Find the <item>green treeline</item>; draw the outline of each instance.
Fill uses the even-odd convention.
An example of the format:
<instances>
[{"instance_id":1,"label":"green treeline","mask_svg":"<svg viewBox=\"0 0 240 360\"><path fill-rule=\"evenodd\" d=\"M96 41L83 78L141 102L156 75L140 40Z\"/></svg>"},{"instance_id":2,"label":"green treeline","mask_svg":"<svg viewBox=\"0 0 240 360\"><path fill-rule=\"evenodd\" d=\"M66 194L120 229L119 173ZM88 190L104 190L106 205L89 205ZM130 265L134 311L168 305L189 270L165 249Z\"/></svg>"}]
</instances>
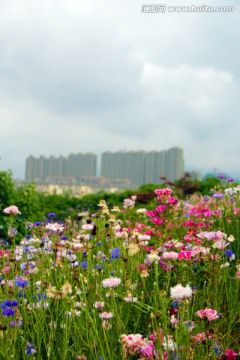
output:
<instances>
[{"instance_id":1,"label":"green treeline","mask_svg":"<svg viewBox=\"0 0 240 360\"><path fill-rule=\"evenodd\" d=\"M209 177L202 181L196 180L192 180L187 173L182 179L171 183L164 179L162 180L162 184L148 184L140 186L137 190L126 190L116 193L108 193L103 190L96 193L87 195L80 198L73 195L69 192L60 195L54 194L45 194L37 192L34 182L21 187L16 187L12 179L12 175L11 171L0 171L0 238L6 237L6 224L7 218L3 212L3 209L11 205L16 205L22 213L18 218L18 222L17 226L19 234L23 235L26 221L33 222L39 221L44 222L48 213L56 213L55 221L63 221L69 217L73 219L76 218L78 213L87 209L94 212L99 210L98 204L101 199L105 200L109 206L122 205L124 199L128 198L132 195L137 195L136 207L149 207L154 197L154 190L163 187L170 186L178 196L178 198L186 198L193 193L197 193L203 195L209 195L210 191L221 184L221 180L215 177Z\"/></svg>"}]
</instances>

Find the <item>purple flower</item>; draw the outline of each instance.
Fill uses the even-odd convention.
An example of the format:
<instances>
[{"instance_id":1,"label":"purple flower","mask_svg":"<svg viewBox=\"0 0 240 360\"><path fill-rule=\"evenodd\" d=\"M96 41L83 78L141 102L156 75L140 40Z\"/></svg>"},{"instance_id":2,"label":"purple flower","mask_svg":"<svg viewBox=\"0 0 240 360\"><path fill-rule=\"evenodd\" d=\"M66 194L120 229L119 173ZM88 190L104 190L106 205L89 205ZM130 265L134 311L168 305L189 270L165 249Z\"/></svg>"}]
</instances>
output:
<instances>
[{"instance_id":1,"label":"purple flower","mask_svg":"<svg viewBox=\"0 0 240 360\"><path fill-rule=\"evenodd\" d=\"M225 180L228 182L234 182L234 178L230 178L232 177L228 178Z\"/></svg>"},{"instance_id":2,"label":"purple flower","mask_svg":"<svg viewBox=\"0 0 240 360\"><path fill-rule=\"evenodd\" d=\"M21 320L14 320L10 322L10 327L21 327L23 323Z\"/></svg>"},{"instance_id":3,"label":"purple flower","mask_svg":"<svg viewBox=\"0 0 240 360\"><path fill-rule=\"evenodd\" d=\"M234 254L233 250L229 249L230 250L226 250L224 253L224 255L230 257Z\"/></svg>"},{"instance_id":4,"label":"purple flower","mask_svg":"<svg viewBox=\"0 0 240 360\"><path fill-rule=\"evenodd\" d=\"M216 198L220 199L224 198L224 194L218 193L213 194L213 197Z\"/></svg>"},{"instance_id":5,"label":"purple flower","mask_svg":"<svg viewBox=\"0 0 240 360\"><path fill-rule=\"evenodd\" d=\"M2 315L7 316L12 316L16 313L15 312L12 308L5 308L4 310L3 308Z\"/></svg>"},{"instance_id":6,"label":"purple flower","mask_svg":"<svg viewBox=\"0 0 240 360\"><path fill-rule=\"evenodd\" d=\"M219 174L216 176L220 179L226 179L226 176L223 174Z\"/></svg>"}]
</instances>

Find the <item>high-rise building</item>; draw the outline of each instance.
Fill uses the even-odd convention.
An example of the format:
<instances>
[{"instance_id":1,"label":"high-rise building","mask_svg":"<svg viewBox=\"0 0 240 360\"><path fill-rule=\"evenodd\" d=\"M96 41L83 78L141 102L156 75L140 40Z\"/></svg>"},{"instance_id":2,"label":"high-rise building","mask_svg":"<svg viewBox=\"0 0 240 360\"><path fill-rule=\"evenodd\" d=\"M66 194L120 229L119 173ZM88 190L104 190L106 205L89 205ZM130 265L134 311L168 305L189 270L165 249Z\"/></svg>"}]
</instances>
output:
<instances>
[{"instance_id":1,"label":"high-rise building","mask_svg":"<svg viewBox=\"0 0 240 360\"><path fill-rule=\"evenodd\" d=\"M159 178L163 176L166 176L166 150L162 150L164 151L153 151L146 153L145 158L145 176L144 183L159 183L160 179Z\"/></svg>"},{"instance_id":2,"label":"high-rise building","mask_svg":"<svg viewBox=\"0 0 240 360\"><path fill-rule=\"evenodd\" d=\"M115 153L111 152L104 152L101 157L101 176L110 179L123 179L125 178L131 181L132 186L136 186L140 185L144 183L144 170L145 160L144 162L145 155L145 151L120 151Z\"/></svg>"},{"instance_id":3,"label":"high-rise building","mask_svg":"<svg viewBox=\"0 0 240 360\"><path fill-rule=\"evenodd\" d=\"M165 177L171 181L175 181L183 176L184 170L183 149L177 147L173 147L167 150L145 152L147 151L124 151L112 152L108 151L101 154L101 176L110 180L119 180L128 179L131 183L131 187L137 187L140 185L148 183L160 183L160 177ZM31 155L26 159L26 180L39 182L47 180L52 180L65 177L64 181L68 181L67 178L71 177L72 181L76 181L80 183L82 178L91 177L96 177L97 171L97 155L92 153L79 153L77 154L71 154L67 157L62 156L56 157L51 155L48 159L41 155L38 159Z\"/></svg>"},{"instance_id":4,"label":"high-rise building","mask_svg":"<svg viewBox=\"0 0 240 360\"><path fill-rule=\"evenodd\" d=\"M184 169L183 150L178 147L174 147L167 150L146 152L144 151L121 151L113 153L114 152L104 152L101 157L101 175L109 179L126 178L131 181L131 186L134 187L147 183L160 183L160 177L165 177L171 181L178 179L183 175Z\"/></svg>"},{"instance_id":5,"label":"high-rise building","mask_svg":"<svg viewBox=\"0 0 240 360\"><path fill-rule=\"evenodd\" d=\"M26 181L33 181L40 182L48 179L49 178L64 177L62 176L73 177L79 182L81 177L88 176L96 176L97 159L97 155L92 153L81 153L77 154L71 154L66 158L62 156L56 157L51 155L48 159L43 156L36 158L31 155L27 158L26 163L26 172L25 177Z\"/></svg>"},{"instance_id":6,"label":"high-rise building","mask_svg":"<svg viewBox=\"0 0 240 360\"><path fill-rule=\"evenodd\" d=\"M171 181L174 181L182 177L184 172L184 164L183 153L183 149L182 149L178 147L171 147L173 148L168 149L166 153L166 155L165 170L167 179Z\"/></svg>"}]
</instances>

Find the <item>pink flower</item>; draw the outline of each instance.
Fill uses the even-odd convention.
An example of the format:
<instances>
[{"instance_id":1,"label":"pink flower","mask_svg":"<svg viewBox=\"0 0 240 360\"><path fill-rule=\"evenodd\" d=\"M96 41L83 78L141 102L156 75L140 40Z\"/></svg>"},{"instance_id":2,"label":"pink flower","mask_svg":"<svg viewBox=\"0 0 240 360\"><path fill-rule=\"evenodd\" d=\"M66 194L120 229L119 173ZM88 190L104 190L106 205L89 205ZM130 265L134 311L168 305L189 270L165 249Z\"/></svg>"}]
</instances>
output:
<instances>
[{"instance_id":1,"label":"pink flower","mask_svg":"<svg viewBox=\"0 0 240 360\"><path fill-rule=\"evenodd\" d=\"M200 342L206 340L206 337L204 332L200 333L197 334L193 337L196 342Z\"/></svg>"},{"instance_id":2,"label":"pink flower","mask_svg":"<svg viewBox=\"0 0 240 360\"><path fill-rule=\"evenodd\" d=\"M226 352L227 357L228 355L228 360L235 360L237 358L238 354L235 353L234 350L230 349L227 349Z\"/></svg>"},{"instance_id":3,"label":"pink flower","mask_svg":"<svg viewBox=\"0 0 240 360\"><path fill-rule=\"evenodd\" d=\"M217 311L212 309L205 309L205 313L208 320L211 321L219 318L218 314L217 316Z\"/></svg>"},{"instance_id":4,"label":"pink flower","mask_svg":"<svg viewBox=\"0 0 240 360\"><path fill-rule=\"evenodd\" d=\"M94 227L94 225L92 224L83 224L82 226L82 230L92 230Z\"/></svg>"},{"instance_id":5,"label":"pink flower","mask_svg":"<svg viewBox=\"0 0 240 360\"><path fill-rule=\"evenodd\" d=\"M192 251L182 251L178 254L178 258L179 260L182 259L187 260L191 260L192 254L193 254Z\"/></svg>"},{"instance_id":6,"label":"pink flower","mask_svg":"<svg viewBox=\"0 0 240 360\"><path fill-rule=\"evenodd\" d=\"M205 315L205 310L199 310L198 312L197 310L197 314L200 318L204 318L206 314Z\"/></svg>"},{"instance_id":7,"label":"pink flower","mask_svg":"<svg viewBox=\"0 0 240 360\"><path fill-rule=\"evenodd\" d=\"M132 355L142 353L142 350L148 347L148 346L153 343L149 343L146 339L143 338L141 334L133 334L127 335L125 334L121 336L121 340L123 345L125 355L129 354L128 353ZM151 353L151 350L150 349L146 349L146 356Z\"/></svg>"},{"instance_id":8,"label":"pink flower","mask_svg":"<svg viewBox=\"0 0 240 360\"><path fill-rule=\"evenodd\" d=\"M165 188L161 189L157 189L155 190L155 194L158 196L165 196L169 197L172 193L172 190L169 188Z\"/></svg>"},{"instance_id":9,"label":"pink flower","mask_svg":"<svg viewBox=\"0 0 240 360\"><path fill-rule=\"evenodd\" d=\"M4 209L3 212L7 214L11 214L16 215L21 214L21 213L18 208L18 207L13 205L11 206L10 206Z\"/></svg>"},{"instance_id":10,"label":"pink flower","mask_svg":"<svg viewBox=\"0 0 240 360\"><path fill-rule=\"evenodd\" d=\"M135 302L139 299L137 297L133 297L130 296L126 297L123 299L125 302Z\"/></svg>"},{"instance_id":11,"label":"pink flower","mask_svg":"<svg viewBox=\"0 0 240 360\"><path fill-rule=\"evenodd\" d=\"M113 277L111 278L109 278L102 281L103 287L108 288L116 287L117 286L121 283L121 279Z\"/></svg>"},{"instance_id":12,"label":"pink flower","mask_svg":"<svg viewBox=\"0 0 240 360\"><path fill-rule=\"evenodd\" d=\"M201 310L197 311L197 315L201 318L202 318L206 317L208 321L212 321L219 318L219 315L217 315L217 311L213 309L204 309L206 310Z\"/></svg>"},{"instance_id":13,"label":"pink flower","mask_svg":"<svg viewBox=\"0 0 240 360\"><path fill-rule=\"evenodd\" d=\"M176 252L173 251L169 252L163 252L162 256L163 256L164 259L178 259L179 254Z\"/></svg>"},{"instance_id":14,"label":"pink flower","mask_svg":"<svg viewBox=\"0 0 240 360\"><path fill-rule=\"evenodd\" d=\"M150 343L145 347L140 348L140 353L144 355L146 357L150 359L153 359L153 353L154 345L151 343Z\"/></svg>"},{"instance_id":15,"label":"pink flower","mask_svg":"<svg viewBox=\"0 0 240 360\"><path fill-rule=\"evenodd\" d=\"M95 302L94 305L94 307L97 309L102 309L104 307L105 303L103 302L97 301L99 302Z\"/></svg>"},{"instance_id":16,"label":"pink flower","mask_svg":"<svg viewBox=\"0 0 240 360\"><path fill-rule=\"evenodd\" d=\"M100 313L99 316L100 318L105 319L109 319L113 317L113 314L110 312L102 312L104 313Z\"/></svg>"}]
</instances>

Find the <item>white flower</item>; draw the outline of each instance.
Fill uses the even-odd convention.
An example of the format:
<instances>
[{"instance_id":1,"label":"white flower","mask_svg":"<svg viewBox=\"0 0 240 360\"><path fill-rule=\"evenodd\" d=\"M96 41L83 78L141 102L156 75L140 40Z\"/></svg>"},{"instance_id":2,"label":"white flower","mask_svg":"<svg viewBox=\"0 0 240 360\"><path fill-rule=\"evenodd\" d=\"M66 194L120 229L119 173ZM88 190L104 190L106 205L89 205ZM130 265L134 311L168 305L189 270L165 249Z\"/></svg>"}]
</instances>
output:
<instances>
[{"instance_id":1,"label":"white flower","mask_svg":"<svg viewBox=\"0 0 240 360\"><path fill-rule=\"evenodd\" d=\"M184 288L181 284L177 284L177 285L171 288L170 291L170 297L174 300L181 300L183 299L192 297L192 290L190 286L188 285L185 287Z\"/></svg>"},{"instance_id":2,"label":"white flower","mask_svg":"<svg viewBox=\"0 0 240 360\"><path fill-rule=\"evenodd\" d=\"M148 210L144 208L140 208L135 211L138 213L144 213Z\"/></svg>"},{"instance_id":3,"label":"white flower","mask_svg":"<svg viewBox=\"0 0 240 360\"><path fill-rule=\"evenodd\" d=\"M233 235L230 235L228 238L229 243L230 242L233 242L235 239Z\"/></svg>"},{"instance_id":4,"label":"white flower","mask_svg":"<svg viewBox=\"0 0 240 360\"><path fill-rule=\"evenodd\" d=\"M161 260L160 259L160 258L156 252L154 251L152 251L148 256L147 258L151 263L157 261Z\"/></svg>"},{"instance_id":5,"label":"white flower","mask_svg":"<svg viewBox=\"0 0 240 360\"><path fill-rule=\"evenodd\" d=\"M226 268L230 266L229 262L227 262L223 264L219 267L222 268Z\"/></svg>"}]
</instances>

